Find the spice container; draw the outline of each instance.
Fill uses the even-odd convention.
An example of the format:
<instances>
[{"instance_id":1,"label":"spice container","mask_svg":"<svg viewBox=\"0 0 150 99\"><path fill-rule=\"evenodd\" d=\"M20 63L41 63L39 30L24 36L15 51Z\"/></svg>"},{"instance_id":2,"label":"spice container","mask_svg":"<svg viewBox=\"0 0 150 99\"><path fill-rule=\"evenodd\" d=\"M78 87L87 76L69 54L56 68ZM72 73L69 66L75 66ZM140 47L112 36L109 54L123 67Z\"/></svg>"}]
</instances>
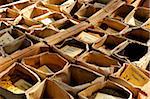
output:
<instances>
[{"instance_id":1,"label":"spice container","mask_svg":"<svg viewBox=\"0 0 150 99\"><path fill-rule=\"evenodd\" d=\"M60 86L60 85L53 81L49 79L46 79L42 81L35 89L35 90L28 93L30 99L34 99L37 98L35 99L51 98L52 97L57 99L61 97L61 99L75 99L61 87Z\"/></svg>"},{"instance_id":2,"label":"spice container","mask_svg":"<svg viewBox=\"0 0 150 99\"><path fill-rule=\"evenodd\" d=\"M144 70L141 69L137 67L133 64L124 64L123 68L122 66L121 69L119 71L114 74L111 75L109 79L122 85L123 86L124 86L130 90L133 94L134 97L137 97L138 95L138 93L140 93L144 96L148 96L147 95L149 96L149 93L146 93L149 91L145 88L148 87L149 87L149 73L148 73Z\"/></svg>"},{"instance_id":3,"label":"spice container","mask_svg":"<svg viewBox=\"0 0 150 99\"><path fill-rule=\"evenodd\" d=\"M110 35L105 35L103 38L94 44L93 45L92 47L97 50L109 56L111 56L114 52L114 51L117 47L117 46L127 40L121 37Z\"/></svg>"},{"instance_id":4,"label":"spice container","mask_svg":"<svg viewBox=\"0 0 150 99\"><path fill-rule=\"evenodd\" d=\"M79 23L75 21L70 19L71 20L67 19L64 19L60 20L54 23L52 23L52 26L55 26L53 27L61 31L64 31L76 25L77 24Z\"/></svg>"},{"instance_id":5,"label":"spice container","mask_svg":"<svg viewBox=\"0 0 150 99\"><path fill-rule=\"evenodd\" d=\"M8 91L5 91L9 94L10 94L15 97L10 97L12 98L16 97L20 97L20 98L21 99L21 97L25 97L27 96L25 96L27 92L33 88L38 84L40 83L40 80L37 75L27 68L21 64L17 63L15 63L12 65L4 71L1 73L0 82L0 87L2 88L1 92L2 91L2 93L0 93L8 98L9 97L10 99L9 95L5 95L7 94L3 92L6 92L4 91L3 90L4 89Z\"/></svg>"},{"instance_id":6,"label":"spice container","mask_svg":"<svg viewBox=\"0 0 150 99\"><path fill-rule=\"evenodd\" d=\"M119 57L117 58L125 61L135 62L133 61L138 61L147 54L148 54L148 46L138 43L129 41L124 42L121 46L120 44L114 53L114 57L115 56Z\"/></svg>"},{"instance_id":7,"label":"spice container","mask_svg":"<svg viewBox=\"0 0 150 99\"><path fill-rule=\"evenodd\" d=\"M124 34L123 32L123 36L124 36L129 39L133 39L132 40L140 42L144 44L149 45L150 33L149 31L143 28L137 27L136 28L132 28L128 29Z\"/></svg>"},{"instance_id":8,"label":"spice container","mask_svg":"<svg viewBox=\"0 0 150 99\"><path fill-rule=\"evenodd\" d=\"M108 81L100 83L93 84L93 85L82 91L78 94L80 98L81 99L97 99L101 98L108 99L106 98L113 99L120 99L124 98L128 99L132 99L132 94L129 90L122 86L114 82L108 80Z\"/></svg>"},{"instance_id":9,"label":"spice container","mask_svg":"<svg viewBox=\"0 0 150 99\"><path fill-rule=\"evenodd\" d=\"M98 23L97 27L100 29L104 30L104 32L105 30L107 34L114 35L118 35L127 29L128 29L128 26L125 24L117 20L108 18L105 18L102 22Z\"/></svg>"},{"instance_id":10,"label":"spice container","mask_svg":"<svg viewBox=\"0 0 150 99\"><path fill-rule=\"evenodd\" d=\"M111 17L112 17L123 22L124 22L124 20L129 13L134 9L134 6L125 4L121 6L113 13L112 13Z\"/></svg>"},{"instance_id":11,"label":"spice container","mask_svg":"<svg viewBox=\"0 0 150 99\"><path fill-rule=\"evenodd\" d=\"M59 43L54 46L53 46L55 51L56 51L66 58L67 59L72 62L75 62L77 57L79 57L79 56L87 51L88 51L89 47L88 49L88 45L74 38L69 38Z\"/></svg>"},{"instance_id":12,"label":"spice container","mask_svg":"<svg viewBox=\"0 0 150 99\"><path fill-rule=\"evenodd\" d=\"M88 52L80 56L78 59L79 64L80 64L86 67L87 68L91 69L97 72L105 75L111 74L116 70L114 69L120 67L120 65L119 61L108 56L99 52L93 51L89 51L91 52Z\"/></svg>"},{"instance_id":13,"label":"spice container","mask_svg":"<svg viewBox=\"0 0 150 99\"><path fill-rule=\"evenodd\" d=\"M88 5L84 4L86 5L82 5L80 9L74 14L77 18L77 19L81 20L85 20L94 14L102 8L103 7L95 4L86 4Z\"/></svg>"},{"instance_id":14,"label":"spice container","mask_svg":"<svg viewBox=\"0 0 150 99\"><path fill-rule=\"evenodd\" d=\"M99 82L103 82L104 80L104 76L100 74L96 73L96 72L82 66L83 65L78 65L73 64L69 65L69 66L59 73L58 73L53 77L51 78L53 79L67 91L73 95L73 96L77 97L77 93L86 88L90 86L95 83Z\"/></svg>"},{"instance_id":15,"label":"spice container","mask_svg":"<svg viewBox=\"0 0 150 99\"><path fill-rule=\"evenodd\" d=\"M68 65L68 64L67 60L66 60L59 55L55 53L43 52L45 53L43 53L36 55L24 58L23 57L22 63L29 68L35 72L43 79L49 76L51 76L55 73L60 71Z\"/></svg>"},{"instance_id":16,"label":"spice container","mask_svg":"<svg viewBox=\"0 0 150 99\"><path fill-rule=\"evenodd\" d=\"M150 11L148 8L140 7L139 6L136 10L132 10L125 19L125 23L130 25L133 26L140 26L144 23L149 19L150 15L149 11Z\"/></svg>"}]
</instances>

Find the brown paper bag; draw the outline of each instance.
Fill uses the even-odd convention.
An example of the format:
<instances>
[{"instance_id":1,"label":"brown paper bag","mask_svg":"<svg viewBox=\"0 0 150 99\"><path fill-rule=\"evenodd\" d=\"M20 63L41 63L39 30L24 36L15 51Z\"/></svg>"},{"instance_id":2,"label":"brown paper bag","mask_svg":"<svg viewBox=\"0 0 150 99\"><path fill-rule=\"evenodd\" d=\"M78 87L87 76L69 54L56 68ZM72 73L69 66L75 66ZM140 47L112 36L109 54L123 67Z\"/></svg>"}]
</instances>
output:
<instances>
[{"instance_id":1,"label":"brown paper bag","mask_svg":"<svg viewBox=\"0 0 150 99\"><path fill-rule=\"evenodd\" d=\"M118 45L124 42L126 39L123 38L118 36L109 35L105 35L103 38L91 46L93 47L93 48L99 51L100 51L105 54L109 56L111 56Z\"/></svg>"},{"instance_id":2,"label":"brown paper bag","mask_svg":"<svg viewBox=\"0 0 150 99\"><path fill-rule=\"evenodd\" d=\"M66 60L59 55L55 53L52 53L47 52L43 53L29 57L24 58L22 61L23 64L35 72L43 79L47 77L47 76L51 76L55 73L60 71L68 65L68 64L67 60Z\"/></svg>"},{"instance_id":3,"label":"brown paper bag","mask_svg":"<svg viewBox=\"0 0 150 99\"><path fill-rule=\"evenodd\" d=\"M114 56L120 60L125 61L132 62L141 61L142 63L142 59L145 57L147 57L148 51L148 46L138 43L130 41L126 41L124 42L118 46L114 52L113 56Z\"/></svg>"},{"instance_id":4,"label":"brown paper bag","mask_svg":"<svg viewBox=\"0 0 150 99\"><path fill-rule=\"evenodd\" d=\"M147 45L149 45L150 33L149 31L143 28L138 27L129 29L124 33L123 32L123 36L125 36L125 37L133 40L138 41Z\"/></svg>"},{"instance_id":5,"label":"brown paper bag","mask_svg":"<svg viewBox=\"0 0 150 99\"><path fill-rule=\"evenodd\" d=\"M124 64L124 66L119 69L119 71L114 74L112 74L109 78L109 79L122 85L123 86L124 86L130 90L133 94L134 97L137 97L138 93L143 94L141 95L146 96L150 93L146 93L149 91L148 90L147 88L146 90L146 85L148 89L149 86L148 87L149 83L149 77L150 79L149 73L146 72L146 71L139 68L132 64Z\"/></svg>"},{"instance_id":6,"label":"brown paper bag","mask_svg":"<svg viewBox=\"0 0 150 99\"><path fill-rule=\"evenodd\" d=\"M76 25L77 24L79 23L71 19L63 19L58 21L57 21L54 23L51 24L57 29L61 31L64 31Z\"/></svg>"},{"instance_id":7,"label":"brown paper bag","mask_svg":"<svg viewBox=\"0 0 150 99\"><path fill-rule=\"evenodd\" d=\"M108 56L106 56L106 55L99 52L93 51L89 51L91 52L88 52L82 55L77 59L79 63L80 64L87 68L91 69L97 72L105 75L111 74L116 70L114 69L120 67L120 65L119 61Z\"/></svg>"},{"instance_id":8,"label":"brown paper bag","mask_svg":"<svg viewBox=\"0 0 150 99\"><path fill-rule=\"evenodd\" d=\"M35 29L36 28L41 28L44 26L40 23L35 21L24 16L20 16L22 15L19 16L14 20L13 25L17 26L16 27L25 31L29 31L28 32Z\"/></svg>"},{"instance_id":9,"label":"brown paper bag","mask_svg":"<svg viewBox=\"0 0 150 99\"><path fill-rule=\"evenodd\" d=\"M4 71L5 70L12 64L16 61L21 61L22 58L31 56L36 55L40 53L45 52L47 51L52 52L51 47L41 42L41 43L36 44L33 46L31 46L25 49L19 51L19 50L14 53L13 53L9 56L5 58L1 57L3 58L0 57L1 61L0 62L1 66L0 64L0 72ZM13 57L13 61L12 59Z\"/></svg>"},{"instance_id":10,"label":"brown paper bag","mask_svg":"<svg viewBox=\"0 0 150 99\"><path fill-rule=\"evenodd\" d=\"M1 41L1 45L5 52L9 54L17 50L22 44L25 39L25 34L19 30L14 28L15 29L8 28L0 31Z\"/></svg>"},{"instance_id":11,"label":"brown paper bag","mask_svg":"<svg viewBox=\"0 0 150 99\"><path fill-rule=\"evenodd\" d=\"M13 0L7 0L3 1L5 0L0 0L0 5L8 4L9 3L13 2Z\"/></svg>"},{"instance_id":12,"label":"brown paper bag","mask_svg":"<svg viewBox=\"0 0 150 99\"><path fill-rule=\"evenodd\" d=\"M32 31L28 34L30 34L40 38L45 38L53 35L59 32L59 31L56 30L48 27L49 28L45 27L43 28L36 28Z\"/></svg>"},{"instance_id":13,"label":"brown paper bag","mask_svg":"<svg viewBox=\"0 0 150 99\"><path fill-rule=\"evenodd\" d=\"M54 50L56 51L70 61L75 62L77 57L80 57L78 56L88 51L89 49L87 44L80 41L74 38L69 38L53 46Z\"/></svg>"},{"instance_id":14,"label":"brown paper bag","mask_svg":"<svg viewBox=\"0 0 150 99\"><path fill-rule=\"evenodd\" d=\"M82 90L90 86L92 86L90 85L98 82L103 82L104 80L104 76L91 70L80 65L71 64L71 65L65 68L64 69L64 70L59 73L58 73L53 77L52 78L67 91L72 94L72 95L77 96L77 93Z\"/></svg>"},{"instance_id":15,"label":"brown paper bag","mask_svg":"<svg viewBox=\"0 0 150 99\"><path fill-rule=\"evenodd\" d=\"M63 89L62 90L62 86L61 88L60 85L53 81L49 79L47 79L43 80L36 88L33 89L35 90L33 90L28 93L29 99L46 99L44 98L48 99L52 98L57 99L61 99L59 98L64 99L74 99L72 96Z\"/></svg>"},{"instance_id":16,"label":"brown paper bag","mask_svg":"<svg viewBox=\"0 0 150 99\"><path fill-rule=\"evenodd\" d=\"M7 7L11 8L13 5L18 4L29 2L31 2L31 0L20 0L22 1L18 0L5 0L8 1L15 1L13 2L8 4L2 5L1 4L1 8L6 8Z\"/></svg>"},{"instance_id":17,"label":"brown paper bag","mask_svg":"<svg viewBox=\"0 0 150 99\"><path fill-rule=\"evenodd\" d=\"M105 34L103 33L90 30L87 30L83 31L76 36L75 38L90 45L93 45L91 44L95 43L101 39Z\"/></svg>"},{"instance_id":18,"label":"brown paper bag","mask_svg":"<svg viewBox=\"0 0 150 99\"><path fill-rule=\"evenodd\" d=\"M113 18L124 22L124 20L129 13L134 9L134 6L125 4L121 6L113 13L112 13L111 17L113 17Z\"/></svg>"},{"instance_id":19,"label":"brown paper bag","mask_svg":"<svg viewBox=\"0 0 150 99\"><path fill-rule=\"evenodd\" d=\"M44 25L48 25L52 23L65 18L66 20L66 16L61 13L60 13L52 12L54 13L50 13L42 15L38 17L34 18L34 20L38 21L44 24Z\"/></svg>"},{"instance_id":20,"label":"brown paper bag","mask_svg":"<svg viewBox=\"0 0 150 99\"><path fill-rule=\"evenodd\" d=\"M125 18L125 23L130 25L133 26L140 26L147 21L150 15L149 11L150 13L150 9L146 8L142 7L144 8L140 7L135 10L132 10L129 15Z\"/></svg>"},{"instance_id":21,"label":"brown paper bag","mask_svg":"<svg viewBox=\"0 0 150 99\"><path fill-rule=\"evenodd\" d=\"M102 4L106 5L112 0L92 0L93 2Z\"/></svg>"},{"instance_id":22,"label":"brown paper bag","mask_svg":"<svg viewBox=\"0 0 150 99\"><path fill-rule=\"evenodd\" d=\"M82 91L78 94L80 98L81 99L102 99L100 98L107 99L132 99L132 94L129 90L122 86L114 82L107 80L109 81L101 82L94 84L86 89Z\"/></svg>"},{"instance_id":23,"label":"brown paper bag","mask_svg":"<svg viewBox=\"0 0 150 99\"><path fill-rule=\"evenodd\" d=\"M60 10L60 6L58 5L50 4L43 0L41 1L36 2L36 6L49 9L49 10L53 12L53 11L56 12L54 11L58 12L62 12Z\"/></svg>"},{"instance_id":24,"label":"brown paper bag","mask_svg":"<svg viewBox=\"0 0 150 99\"><path fill-rule=\"evenodd\" d=\"M19 63L15 63L12 65L4 71L2 73L1 71L0 80L1 93L0 94L6 98L10 98L15 99L15 96L18 99L22 99L23 97L25 98L26 93L40 83L40 78L33 72L27 68L23 65Z\"/></svg>"},{"instance_id":25,"label":"brown paper bag","mask_svg":"<svg viewBox=\"0 0 150 99\"><path fill-rule=\"evenodd\" d=\"M127 29L128 29L128 26L125 24L117 20L108 18L105 18L103 21L98 24L98 28L102 29L102 30L106 31L107 34L114 35L118 35L123 32Z\"/></svg>"},{"instance_id":26,"label":"brown paper bag","mask_svg":"<svg viewBox=\"0 0 150 99\"><path fill-rule=\"evenodd\" d=\"M10 19L15 19L18 15L19 17L19 13L16 11L12 9L8 8L1 8L0 11L0 16L1 20Z\"/></svg>"},{"instance_id":27,"label":"brown paper bag","mask_svg":"<svg viewBox=\"0 0 150 99\"><path fill-rule=\"evenodd\" d=\"M8 7L12 9L20 12L21 10L35 3L31 2L29 1L31 0L22 0L24 1L20 2L14 4Z\"/></svg>"},{"instance_id":28,"label":"brown paper bag","mask_svg":"<svg viewBox=\"0 0 150 99\"><path fill-rule=\"evenodd\" d=\"M97 25L99 23L105 18L110 15L112 14L110 13L112 13L116 10L121 6L124 4L125 4L125 2L121 0L108 0L108 2L109 1L110 1L105 7L101 9L89 18L88 17L88 21L94 25ZM107 1L105 0L102 1Z\"/></svg>"},{"instance_id":29,"label":"brown paper bag","mask_svg":"<svg viewBox=\"0 0 150 99\"><path fill-rule=\"evenodd\" d=\"M150 23L149 25L150 21L150 17L142 26L144 28L150 31Z\"/></svg>"},{"instance_id":30,"label":"brown paper bag","mask_svg":"<svg viewBox=\"0 0 150 99\"><path fill-rule=\"evenodd\" d=\"M51 13L47 8L43 8L35 6L36 5L32 5L30 6L29 6L21 10L20 13L24 16L28 18L29 18L33 19L42 15L45 14Z\"/></svg>"},{"instance_id":31,"label":"brown paper bag","mask_svg":"<svg viewBox=\"0 0 150 99\"><path fill-rule=\"evenodd\" d=\"M94 5L91 4L87 4L89 5L82 5L82 7L75 13L75 17L76 15L78 19L81 20L85 20L94 14L102 8L101 6L97 6L93 4Z\"/></svg>"},{"instance_id":32,"label":"brown paper bag","mask_svg":"<svg viewBox=\"0 0 150 99\"><path fill-rule=\"evenodd\" d=\"M78 2L80 1L76 1L70 4L71 5L63 6L61 7L61 11L66 14L70 16L73 16L75 13L76 12L80 9L83 4L84 3Z\"/></svg>"},{"instance_id":33,"label":"brown paper bag","mask_svg":"<svg viewBox=\"0 0 150 99\"><path fill-rule=\"evenodd\" d=\"M64 8L65 6L65 8L70 6L70 4L71 6L73 2L74 4L74 0L43 0L42 2L44 6L45 6L51 10L54 10L60 12L62 8Z\"/></svg>"}]
</instances>

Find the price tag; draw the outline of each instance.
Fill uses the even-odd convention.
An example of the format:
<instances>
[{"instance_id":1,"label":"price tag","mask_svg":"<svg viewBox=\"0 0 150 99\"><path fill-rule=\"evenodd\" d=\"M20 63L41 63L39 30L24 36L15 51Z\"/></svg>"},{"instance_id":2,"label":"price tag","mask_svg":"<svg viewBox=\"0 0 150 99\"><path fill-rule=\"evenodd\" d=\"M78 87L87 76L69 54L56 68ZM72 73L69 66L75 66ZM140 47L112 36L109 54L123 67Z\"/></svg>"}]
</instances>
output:
<instances>
[{"instance_id":1,"label":"price tag","mask_svg":"<svg viewBox=\"0 0 150 99\"><path fill-rule=\"evenodd\" d=\"M76 47L66 45L66 46L60 49L63 53L68 55L69 56L73 58L78 55L84 50Z\"/></svg>"},{"instance_id":2,"label":"price tag","mask_svg":"<svg viewBox=\"0 0 150 99\"><path fill-rule=\"evenodd\" d=\"M15 40L14 39L7 31L6 33L1 36L0 39L0 45L5 45Z\"/></svg>"},{"instance_id":3,"label":"price tag","mask_svg":"<svg viewBox=\"0 0 150 99\"><path fill-rule=\"evenodd\" d=\"M83 41L89 43L93 43L97 41L100 37L98 34L92 35L92 32L91 34L89 33L83 32L81 33L76 37Z\"/></svg>"},{"instance_id":4,"label":"price tag","mask_svg":"<svg viewBox=\"0 0 150 99\"><path fill-rule=\"evenodd\" d=\"M136 67L130 64L129 64L127 68L125 70L121 75L120 77L128 81L129 82L130 82L135 85L138 86L142 86L146 84L149 80L149 78L142 72Z\"/></svg>"}]
</instances>

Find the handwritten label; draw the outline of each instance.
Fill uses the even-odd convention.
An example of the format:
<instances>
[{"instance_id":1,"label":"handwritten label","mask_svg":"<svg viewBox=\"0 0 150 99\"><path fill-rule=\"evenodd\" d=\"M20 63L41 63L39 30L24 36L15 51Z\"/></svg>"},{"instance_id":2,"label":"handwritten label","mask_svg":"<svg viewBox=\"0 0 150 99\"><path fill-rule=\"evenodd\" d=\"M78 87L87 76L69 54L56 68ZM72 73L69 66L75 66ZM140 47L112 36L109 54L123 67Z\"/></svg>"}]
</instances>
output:
<instances>
[{"instance_id":1,"label":"handwritten label","mask_svg":"<svg viewBox=\"0 0 150 99\"><path fill-rule=\"evenodd\" d=\"M84 50L76 47L66 45L66 46L60 49L63 53L68 55L69 56L73 58L78 55Z\"/></svg>"},{"instance_id":2,"label":"handwritten label","mask_svg":"<svg viewBox=\"0 0 150 99\"><path fill-rule=\"evenodd\" d=\"M136 67L130 64L129 64L127 68L125 70L121 75L121 79L122 78L128 81L129 82L130 82L135 85L138 86L142 86L148 82L149 80L149 78L142 72Z\"/></svg>"},{"instance_id":3,"label":"handwritten label","mask_svg":"<svg viewBox=\"0 0 150 99\"><path fill-rule=\"evenodd\" d=\"M46 73L54 73L45 65L43 66L38 68L38 70L42 71Z\"/></svg>"},{"instance_id":4,"label":"handwritten label","mask_svg":"<svg viewBox=\"0 0 150 99\"><path fill-rule=\"evenodd\" d=\"M6 33L1 36L0 39L0 45L5 45L15 40L14 39L7 31Z\"/></svg>"}]
</instances>

